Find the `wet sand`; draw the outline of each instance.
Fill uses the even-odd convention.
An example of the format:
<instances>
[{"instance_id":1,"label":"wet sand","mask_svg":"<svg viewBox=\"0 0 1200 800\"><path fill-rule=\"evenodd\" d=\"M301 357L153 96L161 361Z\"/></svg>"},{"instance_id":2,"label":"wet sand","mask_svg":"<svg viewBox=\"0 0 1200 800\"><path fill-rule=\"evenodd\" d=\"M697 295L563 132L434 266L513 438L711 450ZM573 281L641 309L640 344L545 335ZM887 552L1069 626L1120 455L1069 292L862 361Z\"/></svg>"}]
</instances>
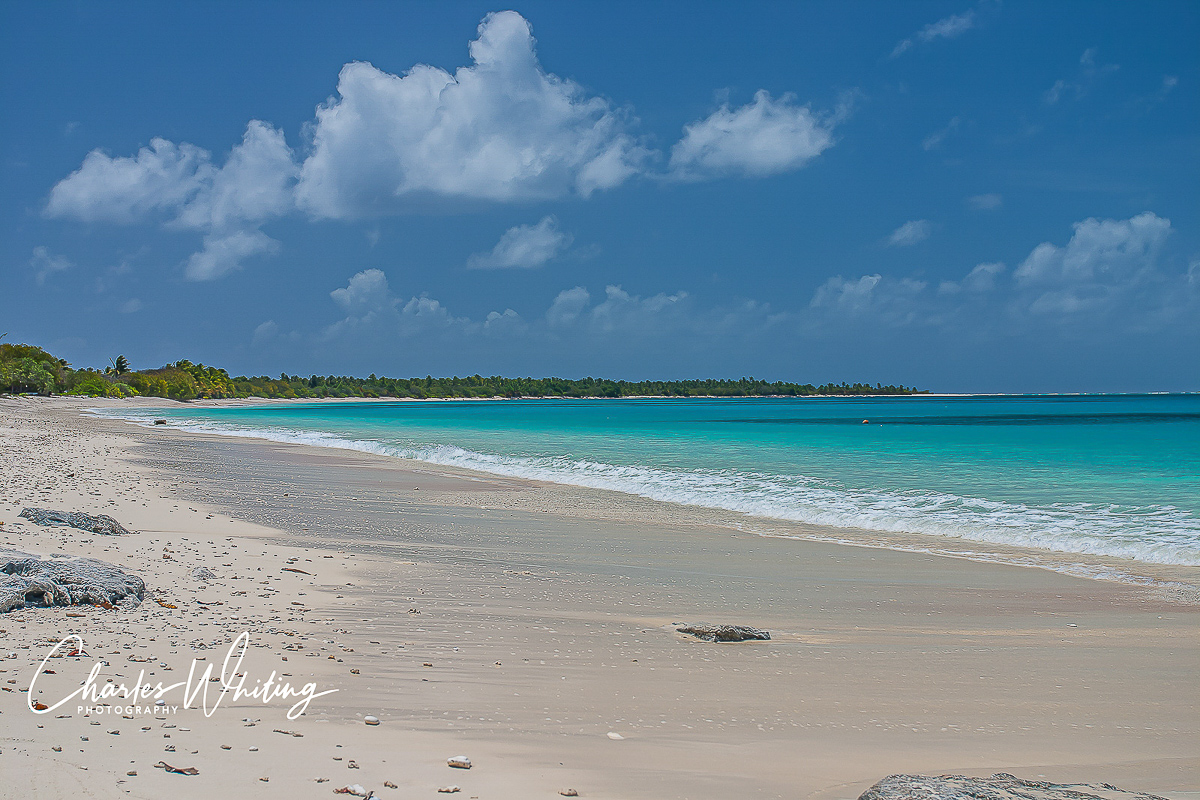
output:
<instances>
[{"instance_id":1,"label":"wet sand","mask_svg":"<svg viewBox=\"0 0 1200 800\"><path fill-rule=\"evenodd\" d=\"M554 797L567 786L587 798L854 797L888 772L1011 773L1034 780L1102 782L1170 797L1200 797L1200 607L1194 600L1200 569L1096 564L1147 578L1148 585L1086 579L1024 566L780 536L846 537L845 532L779 526L608 493L492 477L358 453L143 428L79 416L95 400L0 400L0 454L6 466L0 509L4 545L27 552L89 554L139 573L150 590L137 608L29 609L0 616L0 722L0 796L203 797L224 793L315 797L357 783L383 797L438 797L437 788L457 783L464 797ZM126 677L148 667L181 680L196 655L217 661L242 630L255 642L244 662L255 677L276 670L337 690L289 722L285 703L224 705L207 718L193 708L166 716L33 715L23 692L53 638L75 631ZM108 513L140 532L119 538L32 525L16 517L24 505ZM771 642L712 645L674 633L674 622L744 623L771 630ZM43 697L59 697L76 687L95 658L64 659L36 686ZM151 766L159 760L200 769L198 776L172 775ZM470 771L449 769L445 758L462 752L475 762ZM994 558L1018 562L1031 554L993 548ZM200 565L220 576L202 584L189 576Z\"/></svg>"}]
</instances>

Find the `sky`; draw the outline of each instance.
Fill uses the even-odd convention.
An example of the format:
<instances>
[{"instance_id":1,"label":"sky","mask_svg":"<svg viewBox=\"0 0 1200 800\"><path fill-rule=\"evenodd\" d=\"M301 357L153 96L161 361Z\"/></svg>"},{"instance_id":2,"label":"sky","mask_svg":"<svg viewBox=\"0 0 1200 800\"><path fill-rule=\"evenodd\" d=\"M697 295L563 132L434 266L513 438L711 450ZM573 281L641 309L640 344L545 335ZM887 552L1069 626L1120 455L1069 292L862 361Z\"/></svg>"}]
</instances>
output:
<instances>
[{"instance_id":1,"label":"sky","mask_svg":"<svg viewBox=\"0 0 1200 800\"><path fill-rule=\"evenodd\" d=\"M5 3L0 8L0 63L9 105L0 133L0 330L6 342L33 342L79 366L100 366L120 353L139 369L187 358L243 374L516 375L625 378L752 377L800 382L882 382L955 392L1200 391L1200 6L1193 2L530 2L511 7L472 2Z\"/></svg>"}]
</instances>

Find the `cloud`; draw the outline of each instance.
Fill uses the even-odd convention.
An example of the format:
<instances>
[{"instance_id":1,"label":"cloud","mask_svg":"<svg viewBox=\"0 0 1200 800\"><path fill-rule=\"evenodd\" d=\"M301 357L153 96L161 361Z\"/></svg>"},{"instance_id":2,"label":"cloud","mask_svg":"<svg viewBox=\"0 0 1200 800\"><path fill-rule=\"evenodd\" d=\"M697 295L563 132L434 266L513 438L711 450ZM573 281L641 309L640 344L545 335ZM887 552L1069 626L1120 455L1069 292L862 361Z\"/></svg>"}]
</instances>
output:
<instances>
[{"instance_id":1,"label":"cloud","mask_svg":"<svg viewBox=\"0 0 1200 800\"><path fill-rule=\"evenodd\" d=\"M185 143L178 145L161 138L153 138L149 147L142 147L135 157L111 157L96 149L86 156L80 168L52 188L45 212L49 217L72 217L85 222L111 222L129 224L139 221L153 212L176 212L199 193L206 179L210 179L213 171L210 154L201 148Z\"/></svg>"},{"instance_id":2,"label":"cloud","mask_svg":"<svg viewBox=\"0 0 1200 800\"><path fill-rule=\"evenodd\" d=\"M543 199L573 194L583 196L621 184L637 172L647 153L627 131L631 123L627 113L603 98L590 95L574 82L545 72L539 64L529 23L514 11L486 15L469 47L472 64L450 73L429 65L416 65L400 77L363 62L346 64L338 79L337 96L318 108L312 131L312 154L304 163L297 195L300 205L316 217L346 218L376 214L395 208L404 198L436 196L495 201Z\"/></svg>"},{"instance_id":3,"label":"cloud","mask_svg":"<svg viewBox=\"0 0 1200 800\"><path fill-rule=\"evenodd\" d=\"M752 103L733 109L724 105L708 117L685 126L683 138L671 148L669 171L674 178L693 180L729 175L761 177L798 169L834 144L833 128L849 111L848 103L832 115L817 115L806 105L797 105L794 95L786 94L774 101L766 90L758 90Z\"/></svg>"},{"instance_id":4,"label":"cloud","mask_svg":"<svg viewBox=\"0 0 1200 800\"><path fill-rule=\"evenodd\" d=\"M949 16L927 25L910 38L900 41L891 53L891 57L895 58L910 50L917 43L929 43L938 39L952 39L957 37L977 26L977 18L973 9L962 14Z\"/></svg>"},{"instance_id":5,"label":"cloud","mask_svg":"<svg viewBox=\"0 0 1200 800\"><path fill-rule=\"evenodd\" d=\"M1089 48L1083 52L1079 61L1080 67L1076 76L1070 79L1058 79L1043 95L1043 100L1048 105L1056 104L1067 95L1071 95L1076 99L1080 99L1090 91L1094 84L1107 75L1119 70L1119 65L1113 64L1097 65L1095 61L1096 48Z\"/></svg>"},{"instance_id":6,"label":"cloud","mask_svg":"<svg viewBox=\"0 0 1200 800\"><path fill-rule=\"evenodd\" d=\"M1185 272L1174 273L1164 270L1162 251L1171 231L1171 222L1149 211L1124 220L1090 218L1075 224L1071 238L1063 247L1047 241L1036 246L1011 275L1003 262L987 262L976 265L959 280L941 280L935 287L915 277L893 277L877 272L854 278L830 277L817 288L809 304L810 317L805 321L813 331L851 319L858 325L871 324L886 327L917 325L999 337L1052 327L1074 336L1160 328L1180 320L1196 319L1200 298L1200 259L1193 259Z\"/></svg>"},{"instance_id":7,"label":"cloud","mask_svg":"<svg viewBox=\"0 0 1200 800\"><path fill-rule=\"evenodd\" d=\"M1064 248L1045 241L1036 247L1014 273L1017 285L1033 294L1032 311L1068 313L1098 309L1112 305L1119 297L1155 281L1158 253L1171 231L1171 222L1148 211L1126 220L1090 218L1074 225L1074 233Z\"/></svg>"},{"instance_id":8,"label":"cloud","mask_svg":"<svg viewBox=\"0 0 1200 800\"><path fill-rule=\"evenodd\" d=\"M929 314L928 303L923 296L927 287L925 282L909 278L894 279L877 273L862 276L856 279L847 279L841 276L831 277L818 287L809 304L811 315L806 321L811 325L845 324L851 320L866 321L887 326L898 326L921 322L930 323L936 320Z\"/></svg>"},{"instance_id":9,"label":"cloud","mask_svg":"<svg viewBox=\"0 0 1200 800\"><path fill-rule=\"evenodd\" d=\"M33 249L33 255L29 263L36 272L35 279L38 285L44 285L47 278L56 273L64 271L74 266L70 260L63 256L54 254L44 246L38 246Z\"/></svg>"},{"instance_id":10,"label":"cloud","mask_svg":"<svg viewBox=\"0 0 1200 800\"><path fill-rule=\"evenodd\" d=\"M333 290L330 294L331 298L345 310L360 314L365 311L373 310L395 304L395 300L391 295L388 282L385 273L378 269L368 269L357 273L351 277L346 287Z\"/></svg>"},{"instance_id":11,"label":"cloud","mask_svg":"<svg viewBox=\"0 0 1200 800\"><path fill-rule=\"evenodd\" d=\"M571 289L560 292L555 298L546 314L547 323L552 327L563 327L576 321L588 306L590 302L590 294L587 289L581 286L577 286Z\"/></svg>"},{"instance_id":12,"label":"cloud","mask_svg":"<svg viewBox=\"0 0 1200 800\"><path fill-rule=\"evenodd\" d=\"M953 295L961 293L977 294L991 291L996 288L996 278L1006 271L1006 266L998 261L989 263L982 263L973 268L961 281L943 281L938 288L938 293L942 295Z\"/></svg>"},{"instance_id":13,"label":"cloud","mask_svg":"<svg viewBox=\"0 0 1200 800\"><path fill-rule=\"evenodd\" d=\"M906 222L891 233L888 239L889 246L901 247L914 245L926 239L930 236L932 229L931 222L923 219Z\"/></svg>"},{"instance_id":14,"label":"cloud","mask_svg":"<svg viewBox=\"0 0 1200 800\"><path fill-rule=\"evenodd\" d=\"M121 313L129 314L138 312L143 308L143 304L141 300L137 298L131 298L121 305L120 310Z\"/></svg>"},{"instance_id":15,"label":"cloud","mask_svg":"<svg viewBox=\"0 0 1200 800\"><path fill-rule=\"evenodd\" d=\"M44 213L51 217L70 217L84 221L130 224L158 215L170 228L204 232L203 249L189 258L184 274L191 280L209 280L238 269L247 257L276 252L279 244L258 229L266 220L286 214L293 208L292 191L298 168L281 132L263 121L251 120L241 142L232 149L223 167L216 168L209 152L188 143L176 144L156 137L134 157L111 157L96 149L86 157L81 167L53 187Z\"/></svg>"},{"instance_id":16,"label":"cloud","mask_svg":"<svg viewBox=\"0 0 1200 800\"><path fill-rule=\"evenodd\" d=\"M484 332L491 335L509 336L525 332L528 326L515 310L508 308L503 312L492 311L488 313L483 324Z\"/></svg>"},{"instance_id":17,"label":"cloud","mask_svg":"<svg viewBox=\"0 0 1200 800\"><path fill-rule=\"evenodd\" d=\"M677 323L679 314L683 311L689 296L687 292L680 291L673 294L660 293L649 297L633 296L617 285L607 285L604 300L593 305L588 290L580 286L560 292L552 303L545 316L548 326L557 329L573 328L601 334L619 331L645 331Z\"/></svg>"},{"instance_id":18,"label":"cloud","mask_svg":"<svg viewBox=\"0 0 1200 800\"><path fill-rule=\"evenodd\" d=\"M490 253L474 253L468 260L467 267L477 269L528 268L539 267L557 256L571 244L573 238L570 234L560 230L556 218L552 216L547 216L535 224L514 226L505 232Z\"/></svg>"},{"instance_id":19,"label":"cloud","mask_svg":"<svg viewBox=\"0 0 1200 800\"><path fill-rule=\"evenodd\" d=\"M810 308L838 308L855 310L863 308L869 304L875 288L883 278L880 274L863 275L858 280L848 280L840 276L831 277L819 287L810 302Z\"/></svg>"},{"instance_id":20,"label":"cloud","mask_svg":"<svg viewBox=\"0 0 1200 800\"><path fill-rule=\"evenodd\" d=\"M279 327L274 320L268 320L258 325L255 329L252 336L252 346L259 347L277 338L279 334Z\"/></svg>"},{"instance_id":21,"label":"cloud","mask_svg":"<svg viewBox=\"0 0 1200 800\"><path fill-rule=\"evenodd\" d=\"M264 122L252 120L248 125L241 143L233 148L223 167L202 177L201 190L188 202L181 207L175 224L187 229L220 231L240 227L247 223L257 223L286 214L293 209L292 187L299 174L294 155L287 145L283 133Z\"/></svg>"},{"instance_id":22,"label":"cloud","mask_svg":"<svg viewBox=\"0 0 1200 800\"><path fill-rule=\"evenodd\" d=\"M960 124L960 118L956 116L951 119L946 126L930 135L923 140L922 145L924 150L929 151L938 148L946 138L958 128Z\"/></svg>"},{"instance_id":23,"label":"cloud","mask_svg":"<svg viewBox=\"0 0 1200 800\"><path fill-rule=\"evenodd\" d=\"M1000 194L994 193L988 193L966 197L966 202L969 207L975 210L995 210L1000 208L1003 204L1003 198Z\"/></svg>"},{"instance_id":24,"label":"cloud","mask_svg":"<svg viewBox=\"0 0 1200 800\"><path fill-rule=\"evenodd\" d=\"M225 235L211 234L204 238L202 250L191 255L186 263L185 276L190 280L198 281L213 280L241 268L242 262L253 256L276 254L280 248L280 243L258 230L239 230Z\"/></svg>"},{"instance_id":25,"label":"cloud","mask_svg":"<svg viewBox=\"0 0 1200 800\"><path fill-rule=\"evenodd\" d=\"M367 269L353 275L345 287L333 290L329 295L346 314L344 318L326 328L321 338L327 341L346 336L382 337L393 336L408 337L431 332L462 334L481 329L483 325L453 315L440 301L423 294L404 301L392 293L386 274L378 269Z\"/></svg>"}]
</instances>

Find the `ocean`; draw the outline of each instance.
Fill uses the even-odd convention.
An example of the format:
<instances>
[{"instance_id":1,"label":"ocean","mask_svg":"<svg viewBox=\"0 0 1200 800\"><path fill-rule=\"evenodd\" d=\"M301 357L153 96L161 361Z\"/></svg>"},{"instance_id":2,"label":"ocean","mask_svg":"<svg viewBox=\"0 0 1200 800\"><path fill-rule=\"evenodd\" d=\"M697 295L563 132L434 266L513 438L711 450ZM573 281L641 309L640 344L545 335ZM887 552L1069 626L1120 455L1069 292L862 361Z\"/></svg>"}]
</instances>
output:
<instances>
[{"instance_id":1,"label":"ocean","mask_svg":"<svg viewBox=\"0 0 1200 800\"><path fill-rule=\"evenodd\" d=\"M93 412L147 425L159 417L182 429L358 450L503 475L619 491L653 499L826 526L945 537L1071 553L1121 557L1159 564L1200 565L1200 395L951 396L947 397L528 400L314 403L274 403L260 406L105 409Z\"/></svg>"}]
</instances>

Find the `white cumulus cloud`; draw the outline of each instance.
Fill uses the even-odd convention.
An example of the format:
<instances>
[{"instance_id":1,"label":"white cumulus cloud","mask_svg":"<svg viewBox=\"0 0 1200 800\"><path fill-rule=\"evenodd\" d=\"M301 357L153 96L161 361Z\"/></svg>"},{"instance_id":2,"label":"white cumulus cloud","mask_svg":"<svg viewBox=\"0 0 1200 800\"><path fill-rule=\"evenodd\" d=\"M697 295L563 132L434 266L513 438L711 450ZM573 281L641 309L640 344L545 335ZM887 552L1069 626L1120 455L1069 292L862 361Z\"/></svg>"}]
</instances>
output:
<instances>
[{"instance_id":1,"label":"white cumulus cloud","mask_svg":"<svg viewBox=\"0 0 1200 800\"><path fill-rule=\"evenodd\" d=\"M698 179L726 175L760 177L798 169L834 144L833 129L847 110L824 116L813 113L809 106L798 104L794 96L787 93L775 101L766 90L759 90L750 104L735 108L724 105L708 117L685 126L683 138L671 148L669 167L672 176L684 179Z\"/></svg>"},{"instance_id":2,"label":"white cumulus cloud","mask_svg":"<svg viewBox=\"0 0 1200 800\"><path fill-rule=\"evenodd\" d=\"M111 157L99 150L94 150L86 156L80 168L54 186L46 208L47 215L53 217L72 217L88 222L134 223L153 212L176 212L197 195L214 171L208 151L186 143L178 145L162 138L155 138L134 157Z\"/></svg>"},{"instance_id":3,"label":"white cumulus cloud","mask_svg":"<svg viewBox=\"0 0 1200 800\"><path fill-rule=\"evenodd\" d=\"M239 268L244 258L276 252L279 244L257 229L267 220L287 213L293 208L292 191L298 168L281 131L255 119L249 123L241 143L233 148L223 167L216 168L208 151L187 143L177 144L158 137L132 157L111 157L96 149L88 155L79 169L53 187L45 211L48 216L130 224L157 215L170 227L204 232L203 249L189 258L184 274L191 280L210 280Z\"/></svg>"},{"instance_id":4,"label":"white cumulus cloud","mask_svg":"<svg viewBox=\"0 0 1200 800\"><path fill-rule=\"evenodd\" d=\"M385 273L378 269L368 269L355 274L350 279L346 287L333 290L330 294L331 298L345 310L359 313L395 304L390 292L388 283Z\"/></svg>"},{"instance_id":5,"label":"white cumulus cloud","mask_svg":"<svg viewBox=\"0 0 1200 800\"><path fill-rule=\"evenodd\" d=\"M469 49L473 63L451 73L433 66L417 65L399 77L362 62L346 64L339 77L336 96L317 110L311 155L304 164L297 199L314 216L343 218L382 213L406 196L441 196L498 201L550 198L575 193L583 196L619 185L635 173L646 153L627 132L627 115L604 98L590 95L574 82L545 72L537 59L530 24L516 12L506 11L485 16Z\"/></svg>"},{"instance_id":6,"label":"white cumulus cloud","mask_svg":"<svg viewBox=\"0 0 1200 800\"><path fill-rule=\"evenodd\" d=\"M476 253L469 258L467 267L479 269L528 268L539 267L557 256L569 246L574 239L570 234L559 229L557 219L552 216L546 216L536 224L515 226L507 230L489 253Z\"/></svg>"},{"instance_id":7,"label":"white cumulus cloud","mask_svg":"<svg viewBox=\"0 0 1200 800\"><path fill-rule=\"evenodd\" d=\"M1018 283L1025 286L1128 281L1153 265L1157 253L1172 228L1170 221L1147 211L1126 220L1119 220L1090 218L1074 225L1074 233L1064 248L1048 242L1038 245L1015 272Z\"/></svg>"},{"instance_id":8,"label":"white cumulus cloud","mask_svg":"<svg viewBox=\"0 0 1200 800\"><path fill-rule=\"evenodd\" d=\"M1035 311L1062 313L1092 310L1110 305L1119 298L1157 280L1158 254L1171 231L1171 221L1148 211L1125 220L1091 218L1075 224L1073 236L1063 248L1047 241L1038 245L1014 272L1018 286L1034 293L1031 308Z\"/></svg>"}]
</instances>

